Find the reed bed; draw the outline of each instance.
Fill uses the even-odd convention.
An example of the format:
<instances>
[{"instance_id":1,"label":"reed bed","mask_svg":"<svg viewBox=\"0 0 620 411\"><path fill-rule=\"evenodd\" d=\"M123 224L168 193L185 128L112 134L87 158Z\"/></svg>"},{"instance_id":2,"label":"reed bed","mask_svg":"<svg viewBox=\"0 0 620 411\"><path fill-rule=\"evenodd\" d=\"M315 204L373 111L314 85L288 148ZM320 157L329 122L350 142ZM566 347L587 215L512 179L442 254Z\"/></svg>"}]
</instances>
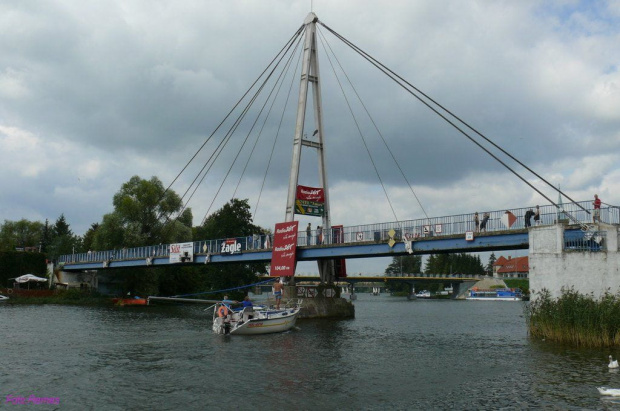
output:
<instances>
[{"instance_id":1,"label":"reed bed","mask_svg":"<svg viewBox=\"0 0 620 411\"><path fill-rule=\"evenodd\" d=\"M548 290L541 290L529 305L527 314L529 334L533 337L582 347L607 347L620 346L620 296L607 293L600 299L596 299L591 295L583 295L572 289L563 289L561 297L557 299L552 299Z\"/></svg>"}]
</instances>

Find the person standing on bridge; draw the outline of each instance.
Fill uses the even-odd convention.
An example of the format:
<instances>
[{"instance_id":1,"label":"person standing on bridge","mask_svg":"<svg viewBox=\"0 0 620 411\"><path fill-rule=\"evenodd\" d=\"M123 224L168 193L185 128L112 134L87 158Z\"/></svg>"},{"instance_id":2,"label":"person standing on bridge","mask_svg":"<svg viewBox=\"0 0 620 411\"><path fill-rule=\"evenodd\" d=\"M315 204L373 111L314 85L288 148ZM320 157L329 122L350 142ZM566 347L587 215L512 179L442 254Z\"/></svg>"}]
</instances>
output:
<instances>
[{"instance_id":1,"label":"person standing on bridge","mask_svg":"<svg viewBox=\"0 0 620 411\"><path fill-rule=\"evenodd\" d=\"M485 231L486 231L486 225L490 217L490 214L487 212L485 212L482 220L480 223L480 232Z\"/></svg>"},{"instance_id":2,"label":"person standing on bridge","mask_svg":"<svg viewBox=\"0 0 620 411\"><path fill-rule=\"evenodd\" d=\"M599 198L597 194L595 194L593 204L594 208L593 213L593 223L599 222L600 223L601 222L600 215L600 210L602 201Z\"/></svg>"},{"instance_id":3,"label":"person standing on bridge","mask_svg":"<svg viewBox=\"0 0 620 411\"><path fill-rule=\"evenodd\" d=\"M474 217L475 232L479 232L480 230L480 223L479 216L478 212L475 212Z\"/></svg>"},{"instance_id":4,"label":"person standing on bridge","mask_svg":"<svg viewBox=\"0 0 620 411\"><path fill-rule=\"evenodd\" d=\"M316 234L316 243L317 245L321 245L322 241L322 227L319 225L317 225Z\"/></svg>"},{"instance_id":5,"label":"person standing on bridge","mask_svg":"<svg viewBox=\"0 0 620 411\"><path fill-rule=\"evenodd\" d=\"M307 246L310 246L311 244L311 231L312 233L311 223L308 223L306 230L307 240Z\"/></svg>"},{"instance_id":6,"label":"person standing on bridge","mask_svg":"<svg viewBox=\"0 0 620 411\"><path fill-rule=\"evenodd\" d=\"M534 216L534 220L536 225L540 225L540 209L538 204L536 207L536 210Z\"/></svg>"},{"instance_id":7,"label":"person standing on bridge","mask_svg":"<svg viewBox=\"0 0 620 411\"><path fill-rule=\"evenodd\" d=\"M528 209L525 214L524 216L525 222L525 227L531 227L531 218L535 215L532 209Z\"/></svg>"}]
</instances>

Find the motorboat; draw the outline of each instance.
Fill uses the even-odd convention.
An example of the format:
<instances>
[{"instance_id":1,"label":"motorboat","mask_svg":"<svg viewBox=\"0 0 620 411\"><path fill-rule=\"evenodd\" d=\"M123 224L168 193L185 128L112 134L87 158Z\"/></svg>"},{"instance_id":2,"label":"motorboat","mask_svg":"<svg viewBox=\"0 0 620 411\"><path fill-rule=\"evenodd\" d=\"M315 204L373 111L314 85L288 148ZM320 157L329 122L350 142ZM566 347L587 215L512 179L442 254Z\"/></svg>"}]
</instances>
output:
<instances>
[{"instance_id":1,"label":"motorboat","mask_svg":"<svg viewBox=\"0 0 620 411\"><path fill-rule=\"evenodd\" d=\"M600 386L602 387L597 387L597 389L601 395L607 396L620 397L620 389L618 388L612 388L604 386Z\"/></svg>"},{"instance_id":2,"label":"motorboat","mask_svg":"<svg viewBox=\"0 0 620 411\"><path fill-rule=\"evenodd\" d=\"M417 298L431 298L431 294L430 291L426 290L419 291L416 295Z\"/></svg>"},{"instance_id":3,"label":"motorboat","mask_svg":"<svg viewBox=\"0 0 620 411\"><path fill-rule=\"evenodd\" d=\"M149 303L148 299L139 297L137 296L133 296L135 297L121 298L115 298L112 300L115 305L120 306L142 306L149 305Z\"/></svg>"},{"instance_id":4,"label":"motorboat","mask_svg":"<svg viewBox=\"0 0 620 411\"><path fill-rule=\"evenodd\" d=\"M491 301L523 301L523 296L522 291L518 288L508 288L486 289L481 289L474 287L469 290L469 294L466 298L466 300Z\"/></svg>"},{"instance_id":5,"label":"motorboat","mask_svg":"<svg viewBox=\"0 0 620 411\"><path fill-rule=\"evenodd\" d=\"M0 295L0 302L3 302L8 300L9 298L9 297L2 295Z\"/></svg>"},{"instance_id":6,"label":"motorboat","mask_svg":"<svg viewBox=\"0 0 620 411\"><path fill-rule=\"evenodd\" d=\"M213 315L213 322L212 329L216 334L247 335L254 335L283 332L291 329L295 324L298 315L301 309L302 299L288 301L284 308L278 309L264 305L240 308L234 308L232 303L226 302L219 302L210 308L214 308Z\"/></svg>"}]
</instances>

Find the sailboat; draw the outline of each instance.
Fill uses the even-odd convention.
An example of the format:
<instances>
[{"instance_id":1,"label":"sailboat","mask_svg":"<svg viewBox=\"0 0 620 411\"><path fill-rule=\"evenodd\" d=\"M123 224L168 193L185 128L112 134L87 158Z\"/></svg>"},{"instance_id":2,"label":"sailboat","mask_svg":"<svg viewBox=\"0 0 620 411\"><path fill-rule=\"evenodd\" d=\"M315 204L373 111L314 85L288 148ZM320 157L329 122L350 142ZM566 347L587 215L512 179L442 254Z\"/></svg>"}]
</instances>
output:
<instances>
[{"instance_id":1,"label":"sailboat","mask_svg":"<svg viewBox=\"0 0 620 411\"><path fill-rule=\"evenodd\" d=\"M261 305L252 307L245 307L241 309L234 309L229 302L220 302L214 305L212 331L217 334L244 335L255 335L284 332L293 328L300 311L303 300L295 299L290 301L281 309L276 309Z\"/></svg>"}]
</instances>

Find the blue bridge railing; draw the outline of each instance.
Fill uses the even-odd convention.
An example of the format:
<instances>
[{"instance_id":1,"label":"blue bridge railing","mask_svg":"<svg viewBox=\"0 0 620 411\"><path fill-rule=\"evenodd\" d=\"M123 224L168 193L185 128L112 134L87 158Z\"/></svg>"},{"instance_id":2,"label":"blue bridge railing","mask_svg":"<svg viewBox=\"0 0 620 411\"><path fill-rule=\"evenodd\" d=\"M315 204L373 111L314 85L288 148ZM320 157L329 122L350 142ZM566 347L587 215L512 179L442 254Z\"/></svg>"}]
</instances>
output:
<instances>
[{"instance_id":1,"label":"blue bridge railing","mask_svg":"<svg viewBox=\"0 0 620 411\"><path fill-rule=\"evenodd\" d=\"M394 240L398 241L407 238L413 240L423 238L464 234L469 231L486 233L527 228L525 217L528 210L536 211L535 207L525 207L491 211L478 210L478 225L475 221L474 213L392 222L350 226L333 226L331 232L319 232L315 229L308 235L304 227L300 226L297 245L301 247L322 245L373 242L383 242L390 239L390 230L394 230ZM153 246L147 246L101 251L92 251L60 256L57 262L62 263L92 262L163 257L170 256L170 244L161 244ZM592 224L592 201L584 201L577 204L589 211L590 215L576 204L564 204L560 210L551 205L540 206L540 217L538 221L531 218L531 225L550 225L562 220L567 220L572 223ZM223 243L231 238L235 238L241 246L243 252L270 250L273 242L272 234L258 233L253 235L240 237L232 237L228 239L202 240L193 242L193 254L218 254ZM620 224L620 206L608 206L601 209L601 221L610 224ZM508 211L517 219L509 227L503 221ZM489 215L487 221L481 226L485 215ZM572 245L572 240L568 240L572 248L580 245ZM569 219L568 214L574 218Z\"/></svg>"}]
</instances>

